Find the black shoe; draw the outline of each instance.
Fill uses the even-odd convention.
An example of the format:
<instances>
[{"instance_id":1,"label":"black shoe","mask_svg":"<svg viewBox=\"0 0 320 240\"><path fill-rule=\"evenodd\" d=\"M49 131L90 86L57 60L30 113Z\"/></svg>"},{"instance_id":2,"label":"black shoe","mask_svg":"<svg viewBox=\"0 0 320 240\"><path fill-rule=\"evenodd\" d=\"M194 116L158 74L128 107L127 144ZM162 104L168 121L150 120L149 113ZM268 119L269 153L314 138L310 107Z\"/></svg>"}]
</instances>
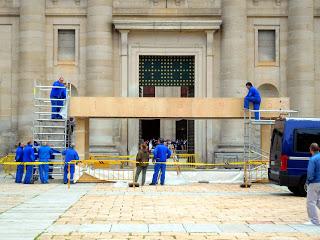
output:
<instances>
[{"instance_id":1,"label":"black shoe","mask_svg":"<svg viewBox=\"0 0 320 240\"><path fill-rule=\"evenodd\" d=\"M155 183L151 183L148 185L157 185Z\"/></svg>"},{"instance_id":2,"label":"black shoe","mask_svg":"<svg viewBox=\"0 0 320 240\"><path fill-rule=\"evenodd\" d=\"M55 179L51 176L49 176L49 179Z\"/></svg>"}]
</instances>

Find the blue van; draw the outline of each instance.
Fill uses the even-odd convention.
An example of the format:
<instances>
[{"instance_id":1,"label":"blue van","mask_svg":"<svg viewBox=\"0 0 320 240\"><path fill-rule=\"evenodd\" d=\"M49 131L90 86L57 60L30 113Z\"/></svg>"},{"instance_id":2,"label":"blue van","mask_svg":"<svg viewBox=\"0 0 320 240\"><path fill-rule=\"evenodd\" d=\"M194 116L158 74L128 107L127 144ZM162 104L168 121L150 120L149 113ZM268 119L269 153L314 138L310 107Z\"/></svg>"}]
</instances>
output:
<instances>
[{"instance_id":1,"label":"blue van","mask_svg":"<svg viewBox=\"0 0 320 240\"><path fill-rule=\"evenodd\" d=\"M305 184L307 172L308 161L311 155L309 152L309 145L314 142L320 144L320 118L288 118L281 120L276 120L271 139L270 154L270 166L268 170L268 176L271 181L283 186L287 186L290 191L296 195L301 196L306 196Z\"/></svg>"}]
</instances>

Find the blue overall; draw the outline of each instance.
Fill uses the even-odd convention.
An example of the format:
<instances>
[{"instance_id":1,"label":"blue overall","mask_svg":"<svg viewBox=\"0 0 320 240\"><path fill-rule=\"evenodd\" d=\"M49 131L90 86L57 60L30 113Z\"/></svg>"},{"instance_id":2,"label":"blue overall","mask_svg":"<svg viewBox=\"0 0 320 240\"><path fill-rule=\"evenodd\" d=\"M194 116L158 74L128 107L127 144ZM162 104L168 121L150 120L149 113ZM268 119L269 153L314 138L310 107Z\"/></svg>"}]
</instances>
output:
<instances>
[{"instance_id":1,"label":"blue overall","mask_svg":"<svg viewBox=\"0 0 320 240\"><path fill-rule=\"evenodd\" d=\"M64 104L64 101L61 101L64 100L66 97L66 88L56 88L52 88L50 95L50 99L54 99L52 100L51 101L52 109L52 113L51 118L54 119L62 119L62 117L58 114L54 114L60 112L61 108ZM59 80L58 80L53 83L53 87L55 86L58 87L65 87L63 83L60 83ZM61 100L57 100L60 99L62 99Z\"/></svg>"},{"instance_id":2,"label":"blue overall","mask_svg":"<svg viewBox=\"0 0 320 240\"><path fill-rule=\"evenodd\" d=\"M24 172L24 165L17 165L16 173L16 177L15 182L18 183L22 183L22 180ZM19 146L16 150L16 154L15 158L16 162L22 162L23 160L23 147Z\"/></svg>"},{"instance_id":3,"label":"blue overall","mask_svg":"<svg viewBox=\"0 0 320 240\"><path fill-rule=\"evenodd\" d=\"M34 150L32 146L33 145L28 145L24 147L23 152L23 162L34 162L35 160ZM32 165L27 165L26 168L26 172L24 180L24 184L31 184L32 182L33 170L34 166Z\"/></svg>"},{"instance_id":4,"label":"blue overall","mask_svg":"<svg viewBox=\"0 0 320 240\"><path fill-rule=\"evenodd\" d=\"M160 184L163 185L164 185L165 180L166 164L164 164L171 155L171 151L163 144L159 144L154 150L153 155L154 153L154 158L156 161L156 163L154 167L154 172L152 182L152 184L157 184L159 171L161 170Z\"/></svg>"},{"instance_id":5,"label":"blue overall","mask_svg":"<svg viewBox=\"0 0 320 240\"><path fill-rule=\"evenodd\" d=\"M67 163L74 160L79 160L79 157L77 152L71 147L67 148L69 149L63 151L62 154L63 155L65 156L64 175L64 179L63 180L65 184L68 182L68 165ZM70 164L70 182L73 183L73 178L75 169L75 165L74 164Z\"/></svg>"},{"instance_id":6,"label":"blue overall","mask_svg":"<svg viewBox=\"0 0 320 240\"><path fill-rule=\"evenodd\" d=\"M259 110L260 108L261 98L260 94L258 90L252 86L252 88L251 86L247 95L244 99L244 107L245 109L249 109L249 107L250 103L253 103L253 109L255 110ZM259 120L260 119L260 115L259 112L255 112L255 120Z\"/></svg>"},{"instance_id":7,"label":"blue overall","mask_svg":"<svg viewBox=\"0 0 320 240\"><path fill-rule=\"evenodd\" d=\"M39 161L40 162L48 162L52 153L53 153L52 149L48 146L41 146L38 151ZM48 177L49 165L47 164L42 164L40 165L39 166L39 174L41 182L42 183L48 183Z\"/></svg>"}]
</instances>

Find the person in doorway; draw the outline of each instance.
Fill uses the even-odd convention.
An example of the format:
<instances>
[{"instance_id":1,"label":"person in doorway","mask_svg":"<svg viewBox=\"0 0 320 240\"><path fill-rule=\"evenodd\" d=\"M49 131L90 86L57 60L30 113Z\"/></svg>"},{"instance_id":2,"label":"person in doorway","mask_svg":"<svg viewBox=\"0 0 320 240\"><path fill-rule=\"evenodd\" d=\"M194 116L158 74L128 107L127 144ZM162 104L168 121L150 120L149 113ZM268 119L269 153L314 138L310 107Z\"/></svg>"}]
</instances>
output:
<instances>
[{"instance_id":1,"label":"person in doorway","mask_svg":"<svg viewBox=\"0 0 320 240\"><path fill-rule=\"evenodd\" d=\"M43 162L48 163L50 158L51 154L53 154L53 151L50 146L49 147L47 143L45 143L39 148L38 152L39 162ZM49 165L47 164L43 164L39 165L39 174L41 182L41 183L46 184L48 183L49 171Z\"/></svg>"},{"instance_id":2,"label":"person in doorway","mask_svg":"<svg viewBox=\"0 0 320 240\"><path fill-rule=\"evenodd\" d=\"M320 224L319 217L317 212L320 207L320 158L319 147L317 143L312 143L310 146L310 152L312 156L309 161L308 166L306 183L307 185L307 208L308 216L310 220L311 221L306 224L312 224L320 226Z\"/></svg>"},{"instance_id":3,"label":"person in doorway","mask_svg":"<svg viewBox=\"0 0 320 240\"><path fill-rule=\"evenodd\" d=\"M136 160L136 164L137 168L136 169L135 182L138 182L139 176L142 171L142 180L141 185L142 187L145 183L147 169L149 164L148 165L149 159L149 153L146 144L141 144L139 152L137 153Z\"/></svg>"},{"instance_id":4,"label":"person in doorway","mask_svg":"<svg viewBox=\"0 0 320 240\"><path fill-rule=\"evenodd\" d=\"M75 160L79 160L79 157L77 152L74 148L75 146L76 145L72 144L71 145L68 149L63 151L62 154L63 155L65 156L64 175L63 181L65 185L66 184L68 183L68 168L69 162ZM70 182L73 183L74 183L73 178L75 169L75 165L74 164L70 164Z\"/></svg>"},{"instance_id":5,"label":"person in doorway","mask_svg":"<svg viewBox=\"0 0 320 240\"><path fill-rule=\"evenodd\" d=\"M32 141L29 141L25 147L24 146L23 153L23 162L34 162L35 160L35 158L34 149L32 145ZM33 173L34 165L32 165L28 164L27 166L26 164L26 172L24 180L24 184L29 184L33 183Z\"/></svg>"},{"instance_id":6,"label":"person in doorway","mask_svg":"<svg viewBox=\"0 0 320 240\"><path fill-rule=\"evenodd\" d=\"M24 144L20 143L18 143L18 148L17 146L15 158L16 162L23 162L23 150ZM16 177L15 182L18 183L22 183L22 180L24 172L24 165L17 165L16 173Z\"/></svg>"},{"instance_id":7,"label":"person in doorway","mask_svg":"<svg viewBox=\"0 0 320 240\"><path fill-rule=\"evenodd\" d=\"M245 109L249 109L250 107L250 103L254 104L253 105L253 109L255 110L259 110L260 108L261 101L261 97L259 91L254 87L253 86L251 82L247 82L246 85L247 90L248 88L248 93L246 97L244 99L244 107ZM255 120L259 120L260 119L260 115L259 112L255 112Z\"/></svg>"},{"instance_id":8,"label":"person in doorway","mask_svg":"<svg viewBox=\"0 0 320 240\"><path fill-rule=\"evenodd\" d=\"M159 143L154 150L153 153L155 161L154 172L152 181L150 185L156 185L158 181L158 177L159 171L161 171L160 184L164 186L165 180L166 162L169 157L170 159L171 153L171 152L168 148L168 147L164 145L164 141L163 139L159 139Z\"/></svg>"},{"instance_id":9,"label":"person in doorway","mask_svg":"<svg viewBox=\"0 0 320 240\"><path fill-rule=\"evenodd\" d=\"M61 76L58 80L53 83L50 95L51 102L52 108L52 113L51 118L54 119L62 119L62 115L58 114L60 112L61 108L64 104L64 100L66 99L66 89L64 83L64 78Z\"/></svg>"}]
</instances>

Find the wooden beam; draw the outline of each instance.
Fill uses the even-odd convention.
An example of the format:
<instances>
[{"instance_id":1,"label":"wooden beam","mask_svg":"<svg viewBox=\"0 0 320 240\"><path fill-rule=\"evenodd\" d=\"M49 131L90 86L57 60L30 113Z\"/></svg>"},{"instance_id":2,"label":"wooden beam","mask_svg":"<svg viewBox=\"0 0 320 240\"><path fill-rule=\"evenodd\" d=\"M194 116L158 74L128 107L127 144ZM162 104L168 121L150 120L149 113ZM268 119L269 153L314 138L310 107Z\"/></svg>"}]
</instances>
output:
<instances>
[{"instance_id":1,"label":"wooden beam","mask_svg":"<svg viewBox=\"0 0 320 240\"><path fill-rule=\"evenodd\" d=\"M139 98L117 97L71 97L70 102L69 114L71 117L90 118L147 118L198 119L238 119L243 118L243 98ZM289 98L266 98L262 100L261 109L278 109L289 109ZM271 114L267 115L276 117L280 114Z\"/></svg>"}]
</instances>

